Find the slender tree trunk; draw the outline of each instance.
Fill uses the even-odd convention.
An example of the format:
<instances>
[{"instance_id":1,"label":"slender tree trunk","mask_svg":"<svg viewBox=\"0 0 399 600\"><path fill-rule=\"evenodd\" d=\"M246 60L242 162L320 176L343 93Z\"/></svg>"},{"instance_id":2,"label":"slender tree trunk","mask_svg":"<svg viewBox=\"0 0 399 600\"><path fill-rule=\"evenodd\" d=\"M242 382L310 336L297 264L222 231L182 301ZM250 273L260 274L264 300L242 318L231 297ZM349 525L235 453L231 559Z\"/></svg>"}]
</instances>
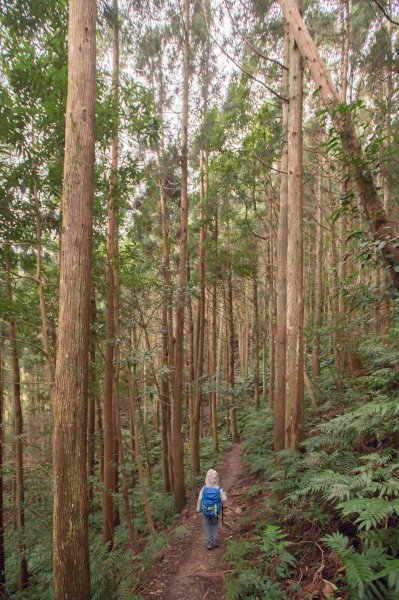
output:
<instances>
[{"instance_id":1,"label":"slender tree trunk","mask_svg":"<svg viewBox=\"0 0 399 600\"><path fill-rule=\"evenodd\" d=\"M202 404L202 381L204 366L205 324L205 304L206 298L205 294L206 262L205 250L206 236L205 211L205 202L208 184L207 154L205 149L201 149L201 222L199 255L199 275L200 295L198 307L196 345L197 349L196 356L195 378L193 394L193 398L194 404L192 413L191 434L191 460L194 473L200 474L200 452L199 445L200 423Z\"/></svg>"},{"instance_id":2,"label":"slender tree trunk","mask_svg":"<svg viewBox=\"0 0 399 600\"><path fill-rule=\"evenodd\" d=\"M268 303L269 325L269 369L270 373L269 386L269 406L272 411L274 404L275 380L275 328L276 312L274 286L274 250L273 227L273 206L270 199L269 206L269 229L268 256L267 260L268 262Z\"/></svg>"},{"instance_id":3,"label":"slender tree trunk","mask_svg":"<svg viewBox=\"0 0 399 600\"><path fill-rule=\"evenodd\" d=\"M346 244L349 216L346 211L343 211L339 219L338 256L338 279L339 283L338 294L338 307L339 313L338 320L340 331L341 350L339 354L340 361L339 368L341 375L346 368L351 350L346 347L351 345L348 339L349 344L344 343L344 336L342 334L348 321L344 290L348 273ZM346 104L347 98L347 84L349 59L350 27L349 0L342 0L342 41L341 64L341 83L340 98L342 103ZM341 208L346 199L348 191L348 171L344 168L340 184Z\"/></svg>"},{"instance_id":4,"label":"slender tree trunk","mask_svg":"<svg viewBox=\"0 0 399 600\"><path fill-rule=\"evenodd\" d=\"M333 326L332 333L332 350L334 353L335 368L340 375L341 372L341 355L342 351L341 344L341 339L339 327L339 314L338 297L339 293L338 264L336 233L335 220L330 218L330 265L331 277L330 292L331 318ZM335 205L332 187L331 166L329 159L327 159L327 169L329 205L331 215L335 209Z\"/></svg>"},{"instance_id":5,"label":"slender tree trunk","mask_svg":"<svg viewBox=\"0 0 399 600\"><path fill-rule=\"evenodd\" d=\"M385 160L383 171L383 204L385 212L389 214L392 209L392 181L389 156L392 143L392 128L391 124L392 112L393 78L392 59L392 39L393 27L390 22L387 33L389 42L386 70L385 95L386 112L385 115L385 140L384 144ZM384 270L381 274L381 279L383 299L380 308L380 316L381 320L380 331L383 343L386 347L389 343L390 319L390 311L389 280Z\"/></svg>"},{"instance_id":6,"label":"slender tree trunk","mask_svg":"<svg viewBox=\"0 0 399 600\"><path fill-rule=\"evenodd\" d=\"M90 579L88 522L89 502L87 475L87 411L92 235L95 133L96 67L96 0L69 0L68 95L67 99L64 174L62 243L60 260L59 321L54 403L54 486L53 551L54 600L87 600L91 598Z\"/></svg>"},{"instance_id":7,"label":"slender tree trunk","mask_svg":"<svg viewBox=\"0 0 399 600\"><path fill-rule=\"evenodd\" d=\"M323 217L322 210L322 168L319 164L319 171L317 183L317 191L316 195L317 199L316 222L316 273L315 292L314 321L314 331L312 347L312 366L313 376L318 377L320 374L320 329L322 322L323 290L323 228L322 221Z\"/></svg>"},{"instance_id":8,"label":"slender tree trunk","mask_svg":"<svg viewBox=\"0 0 399 600\"><path fill-rule=\"evenodd\" d=\"M139 449L139 435L136 411L136 399L135 386L132 379L131 367L129 367L127 371L128 385L128 390L130 406L133 428L135 444L133 449L134 457L138 471L140 485L142 493L148 528L150 533L154 533L155 530L153 520L151 507L149 502L141 460ZM130 337L130 354L132 354L132 334Z\"/></svg>"},{"instance_id":9,"label":"slender tree trunk","mask_svg":"<svg viewBox=\"0 0 399 600\"><path fill-rule=\"evenodd\" d=\"M93 481L95 466L95 431L97 387L96 374L96 338L93 330L90 338L90 353L89 376L88 412L88 466L89 488L90 505L92 509L93 501ZM93 288L91 298L91 325L94 330L96 321L96 302L95 291Z\"/></svg>"},{"instance_id":10,"label":"slender tree trunk","mask_svg":"<svg viewBox=\"0 0 399 600\"><path fill-rule=\"evenodd\" d=\"M17 333L15 320L12 315L9 319L9 333L12 365L13 387L13 392L14 402L13 406L14 428L15 442L14 440L15 458L15 501L16 523L16 530L18 538L19 564L19 589L22 590L28 587L28 569L26 553L25 524L25 514L24 503L25 493L24 486L23 431L23 420L21 396L21 381L17 341ZM7 298L11 312L13 309L13 295L10 274L8 268L6 286L7 284Z\"/></svg>"},{"instance_id":11,"label":"slender tree trunk","mask_svg":"<svg viewBox=\"0 0 399 600\"><path fill-rule=\"evenodd\" d=\"M230 412L229 416L231 425L232 438L234 443L239 441L236 416L235 398L234 394L235 390L235 340L234 319L233 300L232 277L232 248L230 234L230 224L228 223L227 239L228 247L227 300L227 312L226 310L228 337L227 343L228 365L228 376L230 391Z\"/></svg>"},{"instance_id":12,"label":"slender tree trunk","mask_svg":"<svg viewBox=\"0 0 399 600\"><path fill-rule=\"evenodd\" d=\"M111 180L108 198L107 253L106 278L106 335L104 399L104 419L103 423L104 435L104 486L102 511L103 509L103 543L108 545L109 549L113 547L115 521L119 522L114 508L113 495L117 482L115 474L117 454L117 435L115 431L113 397L114 393L114 354L116 313L115 306L116 297L115 286L115 269L117 257L117 244L118 230L116 201L117 197L119 151L119 125L118 123L116 133L112 142L111 155ZM120 67L119 54L119 19L118 0L113 0L113 104L117 116L119 103L119 71Z\"/></svg>"},{"instance_id":13,"label":"slender tree trunk","mask_svg":"<svg viewBox=\"0 0 399 600\"><path fill-rule=\"evenodd\" d=\"M303 238L303 180L302 135L303 74L302 58L298 47L291 33L290 54L289 83L288 145L288 214L287 218L288 228L287 261L287 343L286 366L286 402L285 425L285 442L286 448L296 448L303 436L303 399L304 393L303 370ZM301 0L298 0L296 6L301 8Z\"/></svg>"},{"instance_id":14,"label":"slender tree trunk","mask_svg":"<svg viewBox=\"0 0 399 600\"><path fill-rule=\"evenodd\" d=\"M129 501L128 483L125 457L123 443L121 417L121 411L119 390L120 368L120 343L115 346L115 365L114 374L113 397L113 401L115 416L115 427L117 440L118 464L120 466L123 500L125 515L127 529L129 533L130 548L133 549L135 538L132 514ZM115 293L115 339L118 340L120 336L119 324L120 302L120 282L118 266L116 263L113 270L114 271Z\"/></svg>"},{"instance_id":15,"label":"slender tree trunk","mask_svg":"<svg viewBox=\"0 0 399 600\"><path fill-rule=\"evenodd\" d=\"M182 428L183 389L184 373L184 329L187 271L188 196L188 126L189 104L189 48L190 40L189 36L190 18L190 0L184 0L184 31L183 56L184 68L183 91L182 140L181 163L182 167L181 188L180 252L179 259L179 282L177 302L176 321L175 371L174 393L172 411L172 444L174 479L174 499L176 508L179 512L184 506L185 500L184 464L184 452Z\"/></svg>"},{"instance_id":16,"label":"slender tree trunk","mask_svg":"<svg viewBox=\"0 0 399 600\"><path fill-rule=\"evenodd\" d=\"M0 598L5 598L6 589L5 562L4 531L4 481L3 477L4 461L4 402L5 398L4 389L5 385L4 350L4 332L3 325L1 322L0 327Z\"/></svg>"},{"instance_id":17,"label":"slender tree trunk","mask_svg":"<svg viewBox=\"0 0 399 600\"><path fill-rule=\"evenodd\" d=\"M357 136L350 111L342 111L338 110L341 104L339 96L324 63L321 58L296 5L294 0L279 0L285 17L302 55L306 60L315 83L319 90L322 101L331 116L334 125L344 146L346 157L351 169L351 175L355 181L361 205L367 218L372 235L377 240L384 243L380 250L388 268L389 273L395 287L399 290L399 251L394 242L395 237L391 225L378 194L370 169L368 162L364 154Z\"/></svg>"},{"instance_id":18,"label":"slender tree trunk","mask_svg":"<svg viewBox=\"0 0 399 600\"><path fill-rule=\"evenodd\" d=\"M164 492L169 493L172 488L172 478L171 443L170 445L171 433L170 420L171 392L173 388L174 341L173 332L172 293L172 282L170 266L169 245L169 220L167 208L167 200L165 190L165 177L163 171L162 159L164 151L164 133L162 128L161 133L161 144L158 150L158 163L160 171L159 185L162 229L162 272L164 283L164 287L162 311L162 364L164 370L161 381L161 392L160 396L161 406L161 429L162 451L162 467L164 487ZM159 58L159 115L163 123L164 98L163 56L161 51Z\"/></svg>"},{"instance_id":19,"label":"slender tree trunk","mask_svg":"<svg viewBox=\"0 0 399 600\"><path fill-rule=\"evenodd\" d=\"M288 199L288 181L287 177L288 165L288 145L287 141L288 125L288 103L284 102L283 109L282 125L283 129L283 144L281 160L281 172L279 218L277 236L277 264L278 268L277 297L276 349L275 354L276 365L275 378L274 411L274 447L276 451L284 449L285 445L285 403L286 369L286 326L287 304L287 221ZM285 25L284 42L284 65L288 66L289 62L290 35L287 24ZM282 95L288 99L289 87L288 68L283 71Z\"/></svg>"},{"instance_id":20,"label":"slender tree trunk","mask_svg":"<svg viewBox=\"0 0 399 600\"><path fill-rule=\"evenodd\" d=\"M171 490L171 484L169 472L169 455L168 432L169 421L168 410L170 404L169 395L169 375L166 369L169 367L168 333L167 302L164 300L162 307L162 364L164 368L161 378L161 382L160 386L161 390L160 396L161 410L161 436L162 458L163 489L165 493L169 493Z\"/></svg>"},{"instance_id":21,"label":"slender tree trunk","mask_svg":"<svg viewBox=\"0 0 399 600\"><path fill-rule=\"evenodd\" d=\"M217 279L216 274L213 274L214 279L212 283L212 305L211 328L211 343L210 362L211 366L210 373L210 378L212 382L212 390L210 399L211 405L212 435L212 446L214 452L218 452L219 448L218 433L217 391L218 383L218 363L217 340ZM216 202L215 206L214 237L214 249L217 265L218 247L218 208Z\"/></svg>"},{"instance_id":22,"label":"slender tree trunk","mask_svg":"<svg viewBox=\"0 0 399 600\"><path fill-rule=\"evenodd\" d=\"M96 395L96 430L98 435L99 441L99 449L100 471L100 479L102 483L104 479L104 452L103 429L102 405L100 398Z\"/></svg>"},{"instance_id":23,"label":"slender tree trunk","mask_svg":"<svg viewBox=\"0 0 399 600\"><path fill-rule=\"evenodd\" d=\"M260 375L259 371L260 355L259 323L259 315L258 292L258 275L257 260L255 266L255 270L253 280L253 299L254 321L254 360L254 393L255 407L260 409Z\"/></svg>"},{"instance_id":24,"label":"slender tree trunk","mask_svg":"<svg viewBox=\"0 0 399 600\"><path fill-rule=\"evenodd\" d=\"M50 401L52 399L54 383L53 368L50 351L49 327L48 324L47 311L41 265L42 255L41 217L40 212L40 204L39 195L36 178L34 178L33 185L33 196L35 213L36 227L36 280L38 288L39 300L41 319L41 330L43 345L43 349L45 356L45 369L46 381L49 391Z\"/></svg>"}]
</instances>

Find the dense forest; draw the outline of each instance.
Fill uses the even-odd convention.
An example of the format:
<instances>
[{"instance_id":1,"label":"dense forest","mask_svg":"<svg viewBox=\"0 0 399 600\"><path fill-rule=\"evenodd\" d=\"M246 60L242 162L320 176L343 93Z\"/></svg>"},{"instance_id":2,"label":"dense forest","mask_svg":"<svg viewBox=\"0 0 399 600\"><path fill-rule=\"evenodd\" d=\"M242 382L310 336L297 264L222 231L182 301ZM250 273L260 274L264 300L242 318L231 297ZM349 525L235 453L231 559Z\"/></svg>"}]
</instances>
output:
<instances>
[{"instance_id":1,"label":"dense forest","mask_svg":"<svg viewBox=\"0 0 399 600\"><path fill-rule=\"evenodd\" d=\"M398 0L11 0L0 6L0 597L31 600L199 599L399 599L399 203L399 98L398 94L399 6ZM207 554L194 504L207 469L219 467L228 498L220 547Z\"/></svg>"}]
</instances>

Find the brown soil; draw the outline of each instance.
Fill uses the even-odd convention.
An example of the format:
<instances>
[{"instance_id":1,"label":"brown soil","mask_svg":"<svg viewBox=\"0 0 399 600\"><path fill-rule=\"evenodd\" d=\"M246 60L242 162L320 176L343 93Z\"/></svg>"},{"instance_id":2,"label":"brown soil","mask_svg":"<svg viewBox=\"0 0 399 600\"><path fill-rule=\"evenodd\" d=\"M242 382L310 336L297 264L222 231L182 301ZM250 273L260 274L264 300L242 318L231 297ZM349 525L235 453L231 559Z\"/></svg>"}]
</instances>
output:
<instances>
[{"instance_id":1,"label":"brown soil","mask_svg":"<svg viewBox=\"0 0 399 600\"><path fill-rule=\"evenodd\" d=\"M192 499L183 516L183 523L189 533L178 546L174 546L169 548L158 565L154 566L152 573L140 593L146 600L204 600L208 599L220 600L224 599L224 588L225 578L229 568L223 557L227 547L227 539L233 538L246 500L246 491L253 479L247 475L241 459L241 452L239 444L235 444L225 452L221 465L218 469L221 484L227 495L227 501L224 510L224 527L219 529L219 548L209 550L205 549L201 514L196 513L196 498Z\"/></svg>"}]
</instances>

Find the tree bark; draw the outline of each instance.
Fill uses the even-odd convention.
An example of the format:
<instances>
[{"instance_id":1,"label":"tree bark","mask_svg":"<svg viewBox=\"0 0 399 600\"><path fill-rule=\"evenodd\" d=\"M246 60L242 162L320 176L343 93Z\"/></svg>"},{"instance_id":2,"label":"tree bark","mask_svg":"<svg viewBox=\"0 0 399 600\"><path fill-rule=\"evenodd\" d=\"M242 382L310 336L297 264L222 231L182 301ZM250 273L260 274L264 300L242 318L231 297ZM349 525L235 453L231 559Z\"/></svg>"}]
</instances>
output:
<instances>
[{"instance_id":1,"label":"tree bark","mask_svg":"<svg viewBox=\"0 0 399 600\"><path fill-rule=\"evenodd\" d=\"M42 255L41 215L40 212L40 201L36 178L34 175L33 186L33 196L35 213L36 227L36 280L38 288L40 312L41 316L41 329L43 345L43 349L45 356L45 368L46 382L48 386L50 399L52 402L53 389L54 385L53 368L50 351L49 327L48 325L47 310L45 297L41 263Z\"/></svg>"},{"instance_id":2,"label":"tree bark","mask_svg":"<svg viewBox=\"0 0 399 600\"><path fill-rule=\"evenodd\" d=\"M315 294L314 318L313 323L314 331L312 347L312 369L314 378L320 375L320 329L322 322L323 290L323 230L322 221L323 217L322 208L322 184L323 180L322 173L322 165L319 163L319 171L318 175L316 197L317 201L316 218L316 271Z\"/></svg>"},{"instance_id":3,"label":"tree bark","mask_svg":"<svg viewBox=\"0 0 399 600\"><path fill-rule=\"evenodd\" d=\"M227 294L227 309L226 313L228 337L227 342L228 366L228 380L230 391L230 398L229 417L231 428L233 442L235 443L239 441L236 416L235 397L235 340L234 317L233 297L232 278L232 249L230 233L230 223L228 223L227 236L228 251Z\"/></svg>"},{"instance_id":4,"label":"tree bark","mask_svg":"<svg viewBox=\"0 0 399 600\"><path fill-rule=\"evenodd\" d=\"M218 433L217 391L218 385L218 362L217 339L217 304L218 300L217 293L217 276L215 272L213 275L212 290L211 332L210 337L211 342L210 357L210 378L212 382L212 389L210 398L211 410L212 434L212 446L214 452L218 452L219 448ZM218 254L218 211L217 200L215 200L214 215L214 229L213 236L215 259L216 265Z\"/></svg>"},{"instance_id":5,"label":"tree bark","mask_svg":"<svg viewBox=\"0 0 399 600\"><path fill-rule=\"evenodd\" d=\"M95 458L96 402L97 395L96 364L96 336L92 330L90 338L90 353L89 376L88 412L88 469L89 487L90 507L93 508L93 481L95 466ZM92 289L91 302L91 327L94 328L96 321L96 304L95 289Z\"/></svg>"},{"instance_id":6,"label":"tree bark","mask_svg":"<svg viewBox=\"0 0 399 600\"><path fill-rule=\"evenodd\" d=\"M286 363L286 401L285 424L285 446L292 449L297 447L303 436L303 399L304 395L303 366L303 312L304 308L303 295L303 164L302 151L303 71L302 56L291 32L289 79L288 149L288 206L287 223L288 227L287 260L287 340ZM296 3L301 9L301 0Z\"/></svg>"},{"instance_id":7,"label":"tree bark","mask_svg":"<svg viewBox=\"0 0 399 600\"><path fill-rule=\"evenodd\" d=\"M269 369L270 373L269 378L269 406L272 411L274 406L275 378L275 329L276 311L274 287L274 254L273 221L273 204L270 198L269 203L269 235L268 244L267 269L268 279L267 283L268 291L268 303L269 325L269 330L268 334L269 340Z\"/></svg>"},{"instance_id":8,"label":"tree bark","mask_svg":"<svg viewBox=\"0 0 399 600\"><path fill-rule=\"evenodd\" d=\"M54 399L54 487L53 554L54 600L87 600L91 599L88 524L89 502L87 475L87 413L91 270L94 169L96 78L96 0L69 0L68 53L68 90L66 116L64 174L62 244L60 261L59 318L58 343Z\"/></svg>"},{"instance_id":9,"label":"tree bark","mask_svg":"<svg viewBox=\"0 0 399 600\"><path fill-rule=\"evenodd\" d=\"M288 165L288 143L287 139L288 115L288 103L284 102L282 107L283 113L282 117L283 143L281 160L280 164L282 173L280 187L280 197L279 216L277 236L277 263L278 269L277 292L277 312L275 354L276 367L275 374L274 415L274 447L276 451L284 449L285 445L285 397L286 375L286 329L287 307L287 221L288 199L288 181L287 177ZM289 65L289 55L290 37L288 27L285 24L284 41L284 65ZM289 90L289 83L288 68L283 70L282 83L282 96L288 98Z\"/></svg>"},{"instance_id":10,"label":"tree bark","mask_svg":"<svg viewBox=\"0 0 399 600\"><path fill-rule=\"evenodd\" d=\"M119 54L119 21L118 0L113 0L113 87L112 94L117 123L115 136L112 142L111 155L111 180L108 198L107 251L106 276L106 333L104 403L103 428L104 432L104 485L102 510L103 514L103 543L108 545L109 549L113 547L115 519L118 520L114 512L113 494L117 485L115 474L115 466L117 438L115 430L113 401L114 387L114 356L116 312L115 307L116 296L115 283L115 270L117 257L118 231L116 202L117 198L119 151L119 125L118 121L119 99L119 71L120 67Z\"/></svg>"},{"instance_id":11,"label":"tree bark","mask_svg":"<svg viewBox=\"0 0 399 600\"><path fill-rule=\"evenodd\" d=\"M192 414L193 417L191 425L191 457L192 467L195 474L200 474L200 450L199 445L201 412L202 406L202 380L204 368L205 323L205 307L206 295L205 297L206 259L205 247L206 239L205 205L208 183L208 163L206 150L202 147L201 152L201 185L200 189L201 209L201 223L199 253L199 274L200 296L198 305L196 345L197 350L196 355L195 377L193 395L194 404Z\"/></svg>"},{"instance_id":12,"label":"tree bark","mask_svg":"<svg viewBox=\"0 0 399 600\"><path fill-rule=\"evenodd\" d=\"M4 365L4 335L3 324L0 324L0 598L5 598L6 588L5 563L4 530L4 481L3 477L4 461L4 399L4 376L5 372Z\"/></svg>"},{"instance_id":13,"label":"tree bark","mask_svg":"<svg viewBox=\"0 0 399 600\"><path fill-rule=\"evenodd\" d=\"M383 203L384 209L388 215L392 209L392 180L389 159L390 151L392 143L392 128L391 124L392 112L393 78L392 59L392 35L393 29L392 24L388 24L387 32L389 43L386 70L385 93L385 103L386 107L385 120L385 140L384 145L385 159L385 163L382 174L383 178ZM380 308L380 330L382 341L386 347L389 343L390 319L390 311L389 282L385 270L381 274L382 291L383 297Z\"/></svg>"},{"instance_id":14,"label":"tree bark","mask_svg":"<svg viewBox=\"0 0 399 600\"><path fill-rule=\"evenodd\" d=\"M128 391L131 414L133 428L134 440L133 453L138 471L140 485L142 493L148 528L150 533L154 533L155 530L153 521L152 512L145 484L145 480L139 449L139 435L136 411L136 397L135 388L137 387L133 381L132 376L131 368L130 364L127 370L128 387ZM132 333L130 336L130 355L132 355Z\"/></svg>"},{"instance_id":15,"label":"tree bark","mask_svg":"<svg viewBox=\"0 0 399 600\"><path fill-rule=\"evenodd\" d=\"M23 419L21 397L21 380L18 351L17 342L17 333L15 320L12 315L9 319L9 333L11 352L13 384L13 401L14 431L15 439L14 443L15 453L15 500L16 528L18 539L19 563L19 589L22 590L28 587L28 567L26 553L25 524L25 513L24 504L25 492L24 487L23 430ZM7 297L11 312L13 309L13 295L10 274L8 268L6 285Z\"/></svg>"},{"instance_id":16,"label":"tree bark","mask_svg":"<svg viewBox=\"0 0 399 600\"><path fill-rule=\"evenodd\" d=\"M172 444L174 479L174 499L176 510L181 511L185 504L184 455L182 424L183 390L184 372L184 329L187 275L187 247L188 213L188 127L189 105L189 71L190 17L190 0L184 0L184 32L183 55L184 71L183 78L182 142L181 161L182 170L181 185L180 247L179 260L179 278L176 317L175 372L174 393L172 411Z\"/></svg>"},{"instance_id":17,"label":"tree bark","mask_svg":"<svg viewBox=\"0 0 399 600\"><path fill-rule=\"evenodd\" d=\"M334 125L341 139L345 153L346 159L351 170L351 175L355 181L361 204L368 221L370 230L374 238L380 242L380 251L386 263L391 278L395 288L399 290L399 248L395 247L395 237L391 225L378 194L369 166L356 133L351 114L342 104L324 63L321 58L296 5L294 0L279 0L285 17L295 38L302 56L306 60L324 105L331 116Z\"/></svg>"}]
</instances>

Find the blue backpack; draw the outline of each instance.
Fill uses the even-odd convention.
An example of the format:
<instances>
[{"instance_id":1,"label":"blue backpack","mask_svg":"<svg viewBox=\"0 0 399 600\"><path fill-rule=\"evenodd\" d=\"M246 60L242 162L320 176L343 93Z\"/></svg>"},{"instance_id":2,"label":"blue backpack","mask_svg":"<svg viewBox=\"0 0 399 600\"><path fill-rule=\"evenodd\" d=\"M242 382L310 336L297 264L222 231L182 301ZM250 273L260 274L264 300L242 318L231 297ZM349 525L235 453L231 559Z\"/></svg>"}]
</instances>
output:
<instances>
[{"instance_id":1,"label":"blue backpack","mask_svg":"<svg viewBox=\"0 0 399 600\"><path fill-rule=\"evenodd\" d=\"M220 487L210 487L204 486L202 489L201 512L205 515L210 516L217 516L220 512L221 508L221 504Z\"/></svg>"}]
</instances>

